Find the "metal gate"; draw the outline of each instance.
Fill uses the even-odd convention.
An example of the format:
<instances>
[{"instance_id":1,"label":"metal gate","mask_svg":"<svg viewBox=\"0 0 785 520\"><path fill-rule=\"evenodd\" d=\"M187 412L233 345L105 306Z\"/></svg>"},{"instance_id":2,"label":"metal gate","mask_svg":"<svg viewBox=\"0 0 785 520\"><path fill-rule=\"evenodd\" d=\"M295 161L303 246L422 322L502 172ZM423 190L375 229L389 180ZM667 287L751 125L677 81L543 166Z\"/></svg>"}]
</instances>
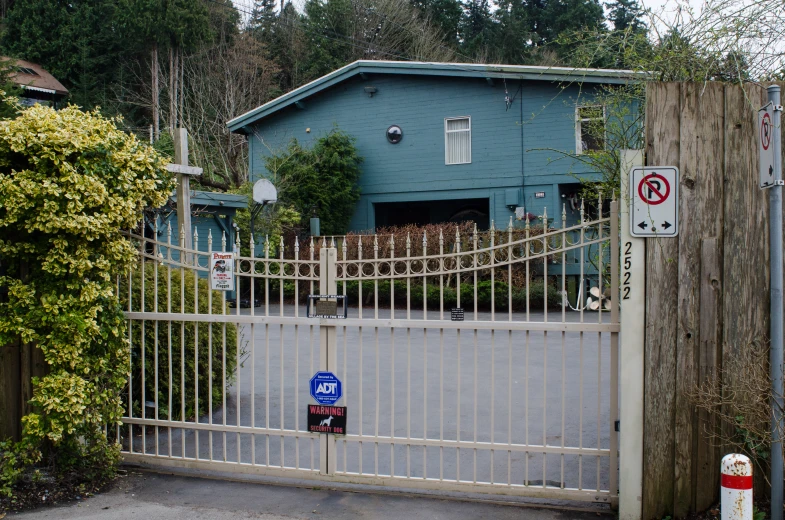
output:
<instances>
[{"instance_id":1,"label":"metal gate","mask_svg":"<svg viewBox=\"0 0 785 520\"><path fill-rule=\"evenodd\" d=\"M282 240L273 255L269 243L259 258L252 240L248 256L234 254L237 293L228 301L225 292L209 290L209 259L213 250L226 251L226 237L201 249L196 235L193 250L182 248L184 234L173 240L171 228L129 236L139 250L139 265L117 284L127 315L131 357L126 416L116 432L127 462L407 488L475 492L615 503L618 489L618 304L618 214L615 200L605 212L599 199L589 221L581 203L578 223L569 226L564 209L560 229L549 225L547 214L522 228L463 233L460 227L448 236L368 236L313 241L303 248L296 241L288 251ZM347 411L347 435L310 434L305 426L309 379L318 370L331 370L342 380ZM307 294L346 294L350 305L346 320L306 318L305 303ZM576 306L566 297L570 280L580 285Z\"/></svg>"}]
</instances>

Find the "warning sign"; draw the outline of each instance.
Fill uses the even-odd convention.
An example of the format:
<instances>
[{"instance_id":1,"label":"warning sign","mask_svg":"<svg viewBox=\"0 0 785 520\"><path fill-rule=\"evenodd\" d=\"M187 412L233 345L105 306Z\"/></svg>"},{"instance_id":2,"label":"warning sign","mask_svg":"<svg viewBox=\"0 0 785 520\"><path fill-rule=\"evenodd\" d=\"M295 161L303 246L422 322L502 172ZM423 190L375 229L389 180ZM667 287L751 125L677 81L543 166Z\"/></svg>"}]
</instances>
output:
<instances>
[{"instance_id":1,"label":"warning sign","mask_svg":"<svg viewBox=\"0 0 785 520\"><path fill-rule=\"evenodd\" d=\"M234 289L234 258L233 253L223 252L212 252L210 260L210 269L211 289L218 290L229 291Z\"/></svg>"},{"instance_id":2,"label":"warning sign","mask_svg":"<svg viewBox=\"0 0 785 520\"><path fill-rule=\"evenodd\" d=\"M630 226L632 235L638 237L674 237L678 235L678 191L679 173L676 167L639 167L632 170L630 177Z\"/></svg>"},{"instance_id":3,"label":"warning sign","mask_svg":"<svg viewBox=\"0 0 785 520\"><path fill-rule=\"evenodd\" d=\"M308 405L308 431L314 433L341 434L346 434L347 411L346 407L325 406L317 405Z\"/></svg>"}]
</instances>

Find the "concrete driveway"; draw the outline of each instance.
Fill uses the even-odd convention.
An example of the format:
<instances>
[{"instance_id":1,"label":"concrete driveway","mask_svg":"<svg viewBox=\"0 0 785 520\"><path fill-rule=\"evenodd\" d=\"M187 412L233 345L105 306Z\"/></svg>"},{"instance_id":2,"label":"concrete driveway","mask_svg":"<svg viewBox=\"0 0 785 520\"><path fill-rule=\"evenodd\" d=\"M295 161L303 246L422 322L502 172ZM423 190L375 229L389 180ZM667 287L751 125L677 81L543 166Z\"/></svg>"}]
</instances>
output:
<instances>
[{"instance_id":1,"label":"concrete driveway","mask_svg":"<svg viewBox=\"0 0 785 520\"><path fill-rule=\"evenodd\" d=\"M279 520L308 519L374 519L397 520L425 519L464 520L490 519L499 520L552 520L614 518L608 511L599 509L581 511L564 506L545 508L541 506L505 505L411 496L400 494L369 494L326 489L277 486L149 473L131 472L110 491L65 505L44 508L19 514L9 514L7 519L34 520L66 520L75 519L98 520L215 520L246 519Z\"/></svg>"}]
</instances>

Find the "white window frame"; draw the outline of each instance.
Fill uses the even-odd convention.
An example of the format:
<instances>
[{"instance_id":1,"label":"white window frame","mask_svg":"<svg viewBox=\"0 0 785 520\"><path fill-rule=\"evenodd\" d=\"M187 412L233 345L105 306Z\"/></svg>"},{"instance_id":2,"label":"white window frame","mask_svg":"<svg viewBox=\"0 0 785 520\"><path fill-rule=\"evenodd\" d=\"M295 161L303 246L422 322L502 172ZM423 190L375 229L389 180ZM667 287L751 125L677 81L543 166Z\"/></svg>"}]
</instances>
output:
<instances>
[{"instance_id":1,"label":"white window frame","mask_svg":"<svg viewBox=\"0 0 785 520\"><path fill-rule=\"evenodd\" d=\"M472 127L471 122L471 116L458 116L456 117L449 117L444 119L444 128L445 150L445 165L471 164L472 160L472 144L471 131ZM458 133L460 132L467 132L469 135L469 160L465 162L449 162L448 143L448 133ZM458 120L468 120L469 124L469 129L451 130L447 130L448 121L455 121Z\"/></svg>"},{"instance_id":2,"label":"white window frame","mask_svg":"<svg viewBox=\"0 0 785 520\"><path fill-rule=\"evenodd\" d=\"M597 118L581 118L580 113L581 109L590 108L602 108L602 116L604 133L603 138L603 150L605 150L607 146L607 126L606 107L603 105L594 104L590 105L577 105L575 111L575 122L576 150L576 154L580 155L584 153L582 142L582 122L594 120Z\"/></svg>"}]
</instances>

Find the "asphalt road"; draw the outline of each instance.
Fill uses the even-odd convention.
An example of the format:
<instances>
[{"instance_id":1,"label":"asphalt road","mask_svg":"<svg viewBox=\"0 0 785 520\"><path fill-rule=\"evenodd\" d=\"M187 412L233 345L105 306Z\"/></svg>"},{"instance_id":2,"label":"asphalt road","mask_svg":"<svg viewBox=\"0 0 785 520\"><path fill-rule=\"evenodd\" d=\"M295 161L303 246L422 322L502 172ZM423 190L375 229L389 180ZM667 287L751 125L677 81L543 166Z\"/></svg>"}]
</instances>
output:
<instances>
[{"instance_id":1,"label":"asphalt road","mask_svg":"<svg viewBox=\"0 0 785 520\"><path fill-rule=\"evenodd\" d=\"M348 407L348 433L412 438L409 445L339 440L337 471L358 473L500 482L586 489L609 488L609 462L607 457L509 452L502 445L507 443L608 449L609 445L610 335L594 333L457 331L453 330L337 327L337 374L344 384L344 398L340 404ZM239 333L245 354L241 357L238 381L229 389L225 419L227 424L248 426L306 430L306 405L311 402L307 383L319 365L318 329L305 326L256 325L240 325ZM184 438L186 456L208 458L237 462L319 468L317 436L290 437L212 433L173 429L171 447L175 455L182 453ZM461 449L417 446L417 439L425 438L499 443L495 448ZM169 454L169 432L159 432L158 452ZM155 451L155 435L146 434L147 452ZM212 423L224 423L223 409L213 413ZM585 313L585 321L597 323L596 313ZM566 321L578 322L579 313L567 313ZM549 313L549 321L561 321L561 313ZM530 321L542 321L544 315L532 313ZM284 306L284 315L293 315L294 306ZM271 305L269 314L278 316L280 309ZM412 311L411 318L420 319L422 311ZM489 320L491 315L481 312L478 319ZM405 310L396 310L396 318L405 317ZM526 316L515 314L512 319L523 321ZM380 312L380 318L390 317L388 310ZM264 308L255 308L255 314L264 314ZM506 313L497 315L497 319L507 319ZM200 422L207 423L211 417L201 417ZM364 318L373 316L366 308Z\"/></svg>"}]
</instances>

